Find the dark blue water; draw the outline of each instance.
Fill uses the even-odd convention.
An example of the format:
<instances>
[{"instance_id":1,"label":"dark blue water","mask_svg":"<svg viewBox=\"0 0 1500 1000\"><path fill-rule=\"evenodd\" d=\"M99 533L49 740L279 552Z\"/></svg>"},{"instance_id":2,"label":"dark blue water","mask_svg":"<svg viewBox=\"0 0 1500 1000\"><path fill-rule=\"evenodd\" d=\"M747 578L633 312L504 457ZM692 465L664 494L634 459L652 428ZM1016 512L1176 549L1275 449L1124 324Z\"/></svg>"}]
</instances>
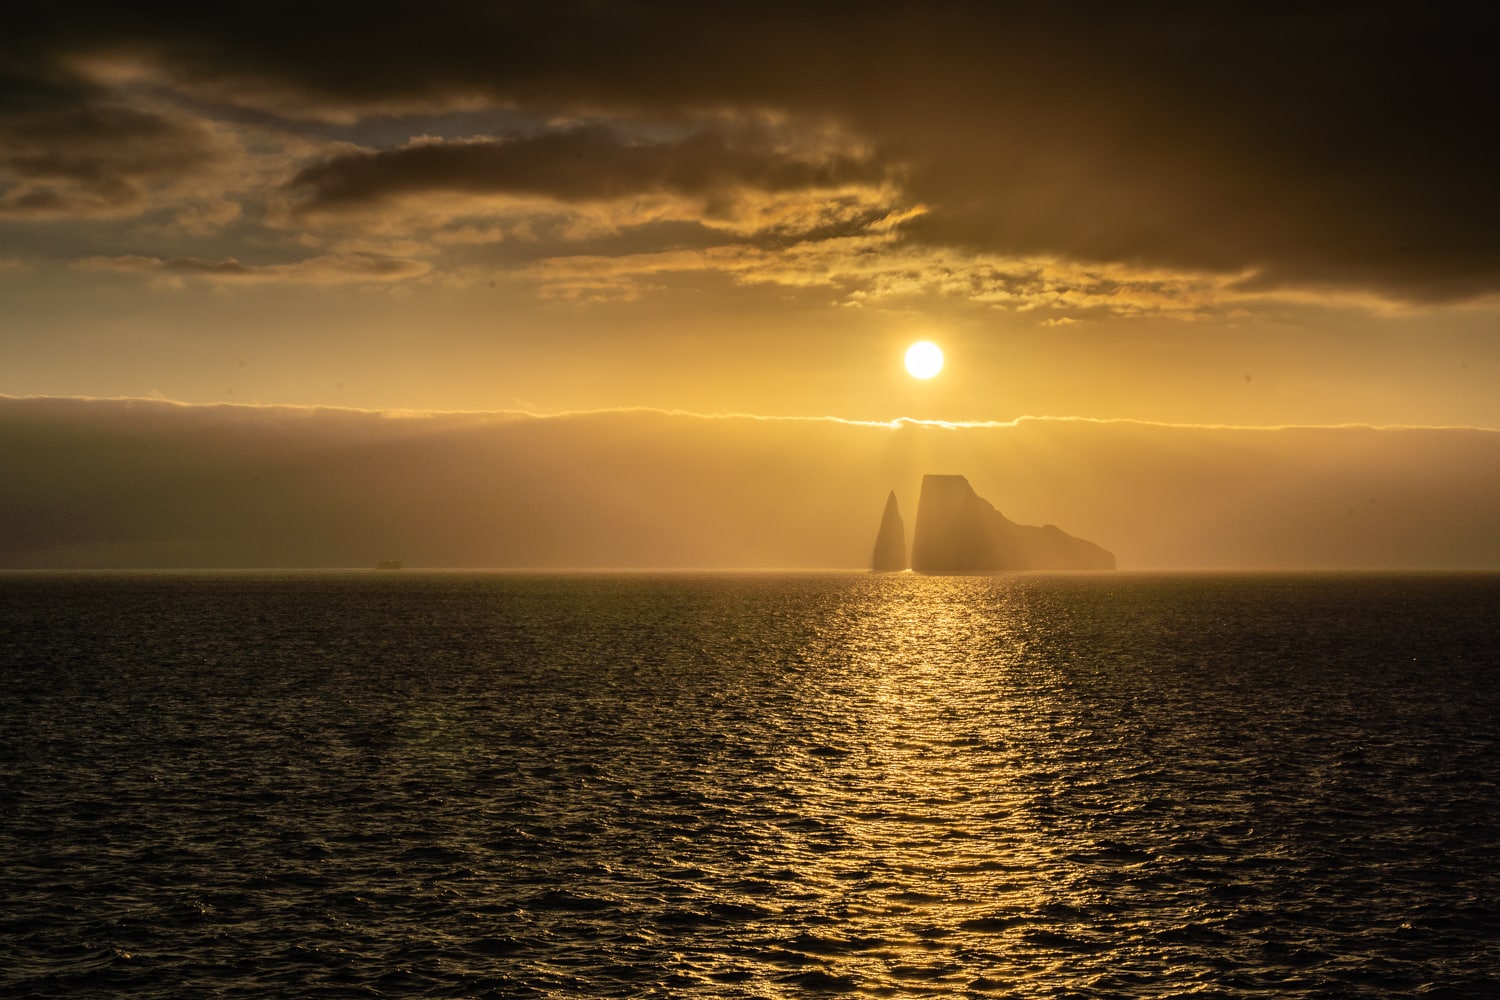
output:
<instances>
[{"instance_id":1,"label":"dark blue water","mask_svg":"<svg viewBox=\"0 0 1500 1000\"><path fill-rule=\"evenodd\" d=\"M23 996L784 996L1249 997L1496 997L1500 983L1500 576L598 576L398 575L0 576L0 994Z\"/></svg>"}]
</instances>

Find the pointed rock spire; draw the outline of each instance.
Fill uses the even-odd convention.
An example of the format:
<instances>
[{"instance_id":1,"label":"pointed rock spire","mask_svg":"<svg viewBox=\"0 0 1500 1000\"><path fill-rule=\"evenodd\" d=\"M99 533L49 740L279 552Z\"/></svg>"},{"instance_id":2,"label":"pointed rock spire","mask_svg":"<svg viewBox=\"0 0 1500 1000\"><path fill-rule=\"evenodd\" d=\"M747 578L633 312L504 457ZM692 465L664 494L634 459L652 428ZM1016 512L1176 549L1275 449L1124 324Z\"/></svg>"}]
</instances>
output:
<instances>
[{"instance_id":1,"label":"pointed rock spire","mask_svg":"<svg viewBox=\"0 0 1500 1000\"><path fill-rule=\"evenodd\" d=\"M893 489L889 494L875 544L872 563L873 570L877 572L899 572L908 568L904 525L899 510L896 495Z\"/></svg>"}]
</instances>

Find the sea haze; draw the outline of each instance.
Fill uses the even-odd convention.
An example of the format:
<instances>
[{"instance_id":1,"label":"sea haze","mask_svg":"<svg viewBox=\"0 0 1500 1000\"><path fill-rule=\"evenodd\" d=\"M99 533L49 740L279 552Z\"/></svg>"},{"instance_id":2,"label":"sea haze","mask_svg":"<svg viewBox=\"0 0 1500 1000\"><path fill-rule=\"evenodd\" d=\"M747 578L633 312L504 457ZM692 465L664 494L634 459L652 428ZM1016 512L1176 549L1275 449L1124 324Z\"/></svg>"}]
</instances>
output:
<instances>
[{"instance_id":1,"label":"sea haze","mask_svg":"<svg viewBox=\"0 0 1500 1000\"><path fill-rule=\"evenodd\" d=\"M781 996L834 992L866 996L1493 996L1500 987L1500 676L1500 575L1469 575L500 575L398 574L0 575L0 992L8 995Z\"/></svg>"}]
</instances>

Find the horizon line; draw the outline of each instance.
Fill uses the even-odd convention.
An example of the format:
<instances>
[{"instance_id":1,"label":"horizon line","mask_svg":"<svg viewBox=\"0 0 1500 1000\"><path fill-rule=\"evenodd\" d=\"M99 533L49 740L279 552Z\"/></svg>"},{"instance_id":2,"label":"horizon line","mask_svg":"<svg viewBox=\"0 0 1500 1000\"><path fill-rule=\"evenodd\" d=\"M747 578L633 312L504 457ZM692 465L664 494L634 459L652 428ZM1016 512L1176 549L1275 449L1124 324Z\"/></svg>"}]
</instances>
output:
<instances>
[{"instance_id":1,"label":"horizon line","mask_svg":"<svg viewBox=\"0 0 1500 1000\"><path fill-rule=\"evenodd\" d=\"M456 418L487 418L503 420L561 420L616 415L648 415L705 420L804 423L822 423L897 430L908 427L954 430L1015 428L1024 423L1071 423L1138 426L1185 430L1273 431L1300 430L1453 431L1500 433L1500 427L1448 424L1382 424L1354 421L1323 424L1307 423L1262 424L1200 423L1151 420L1132 417L1102 417L1026 414L1003 420L959 421L901 416L885 420L851 418L828 415L757 414L740 411L706 413L678 408L646 406L626 406L540 412L522 409L462 410L360 407L330 404L218 402L191 402L156 396L103 396L0 393L0 403L28 401L137 404L188 410L220 410L322 412L353 414L396 420Z\"/></svg>"},{"instance_id":2,"label":"horizon line","mask_svg":"<svg viewBox=\"0 0 1500 1000\"><path fill-rule=\"evenodd\" d=\"M909 576L939 578L1027 575L1085 575L1103 578L1123 575L1262 574L1302 575L1323 574L1500 574L1500 565L1484 567L1442 565L1424 566L1150 566L1124 567L1111 570L998 570L986 572L931 573L912 570L878 571L868 567L789 567L631 566L627 567L463 566L404 566L399 569L382 569L369 565L353 566L174 566L14 567L0 566L0 577L53 574L143 574L166 575L288 573L292 574L347 573L393 578L429 574L574 575L771 575L857 574L886 577Z\"/></svg>"}]
</instances>

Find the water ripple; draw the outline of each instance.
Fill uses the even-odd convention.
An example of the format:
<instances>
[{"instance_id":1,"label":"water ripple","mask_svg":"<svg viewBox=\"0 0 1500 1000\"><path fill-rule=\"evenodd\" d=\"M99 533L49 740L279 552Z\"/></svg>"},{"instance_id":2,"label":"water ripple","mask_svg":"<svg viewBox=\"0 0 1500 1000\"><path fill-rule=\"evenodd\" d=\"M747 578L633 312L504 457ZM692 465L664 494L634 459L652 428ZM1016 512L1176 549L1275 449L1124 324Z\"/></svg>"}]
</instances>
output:
<instances>
[{"instance_id":1,"label":"water ripple","mask_svg":"<svg viewBox=\"0 0 1500 1000\"><path fill-rule=\"evenodd\" d=\"M1490 623L1500 590L1496 577L805 576L597 577L244 575L216 577L0 577L0 993L43 997L127 993L491 996L1252 996L1491 996L1500 988L1500 736L1500 640Z\"/></svg>"}]
</instances>

